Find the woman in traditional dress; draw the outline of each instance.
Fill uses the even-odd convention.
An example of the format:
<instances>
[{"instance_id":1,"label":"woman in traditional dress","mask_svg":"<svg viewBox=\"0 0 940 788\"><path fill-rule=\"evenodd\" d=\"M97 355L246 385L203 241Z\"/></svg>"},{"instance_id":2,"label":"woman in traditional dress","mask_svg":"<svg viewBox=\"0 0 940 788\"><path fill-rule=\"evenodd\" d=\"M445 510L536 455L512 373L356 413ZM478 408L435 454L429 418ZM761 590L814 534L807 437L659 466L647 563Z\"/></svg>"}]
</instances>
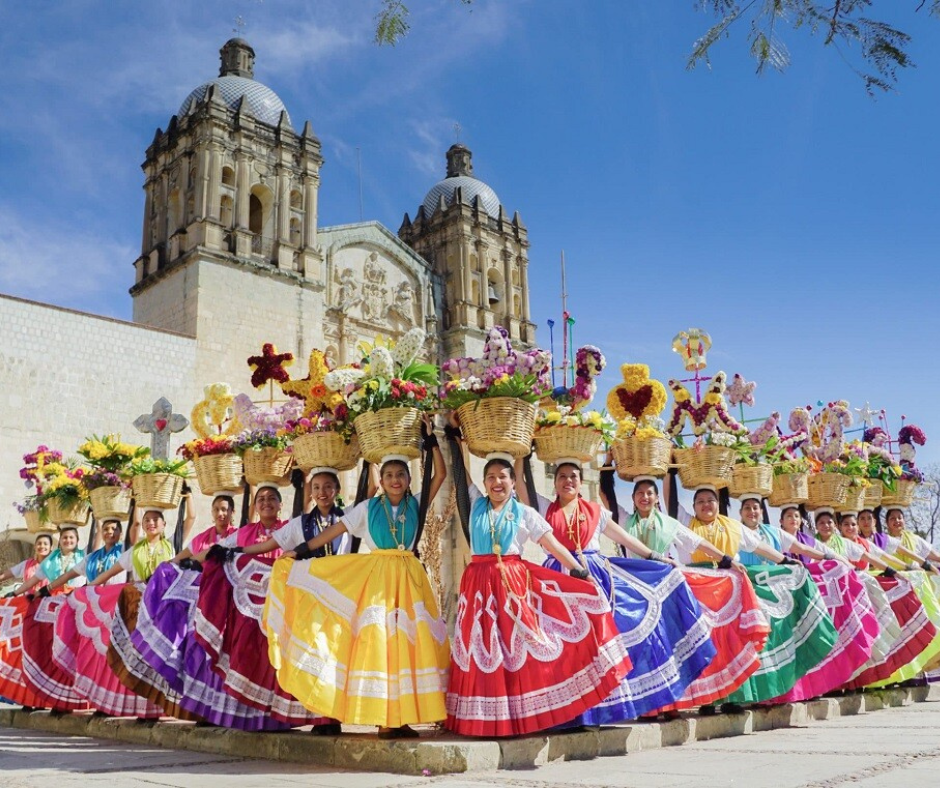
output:
<instances>
[{"instance_id":1,"label":"woman in traditional dress","mask_svg":"<svg viewBox=\"0 0 940 788\"><path fill-rule=\"evenodd\" d=\"M413 553L420 535L418 499L410 492L411 474L406 456L386 456L380 466L380 494L353 507L311 539L307 537L275 564L264 614L272 663L276 666L278 681L310 710L342 723L379 726L379 738L410 738L418 735L410 725L438 722L446 717L444 692L449 660L447 628L425 569ZM433 451L433 477L425 499L432 502L446 478L446 467L429 419L425 419L424 447ZM371 551L365 555L317 555L319 551L337 550L337 540L347 533L361 540Z\"/></svg>"},{"instance_id":2,"label":"woman in traditional dress","mask_svg":"<svg viewBox=\"0 0 940 788\"><path fill-rule=\"evenodd\" d=\"M479 736L523 735L570 722L608 698L631 668L627 638L617 631L606 594L596 584L583 582L591 573L554 537L551 526L535 510L514 498L516 480L513 460L509 455L492 454L483 468L484 495L465 478L454 478L454 484L470 488L469 522L464 524L464 533L473 556L461 579L453 641L451 674L447 696L447 728L464 735ZM523 560L521 554L527 541L535 542L569 572L556 571ZM451 419L451 430L456 430L456 419Z\"/></svg>"},{"instance_id":3,"label":"woman in traditional dress","mask_svg":"<svg viewBox=\"0 0 940 788\"><path fill-rule=\"evenodd\" d=\"M887 552L912 561L926 571L937 574L938 570L933 566L932 561L940 562L940 552L922 537L906 528L903 509L895 507L886 509L885 522L889 538L883 548Z\"/></svg>"},{"instance_id":4,"label":"woman in traditional dress","mask_svg":"<svg viewBox=\"0 0 940 788\"><path fill-rule=\"evenodd\" d=\"M880 548L884 549L884 540L887 535L881 532L881 528L878 516L878 510L874 508L866 508L861 509L858 514L858 521L859 535L864 539L873 543Z\"/></svg>"},{"instance_id":5,"label":"woman in traditional dress","mask_svg":"<svg viewBox=\"0 0 940 788\"><path fill-rule=\"evenodd\" d=\"M626 644L633 668L616 689L601 703L573 720L574 724L589 725L614 724L652 713L678 700L687 688L710 664L717 651L710 638L711 628L674 561L627 533L612 519L610 511L582 498L581 464L575 460L563 460L556 464L554 480L556 499L552 502L539 495L538 510L551 526L555 539L578 559L604 591L612 606L615 623ZM600 551L601 534L643 559L604 556ZM543 565L560 572L563 565L551 555ZM530 504L525 484L518 487L521 503ZM517 476L522 476L522 463L519 459L515 469Z\"/></svg>"},{"instance_id":6,"label":"woman in traditional dress","mask_svg":"<svg viewBox=\"0 0 940 788\"><path fill-rule=\"evenodd\" d=\"M215 724L244 727L252 725L290 727L329 722L310 712L278 682L276 672L268 657L268 645L262 615L273 564L283 551L271 537L288 524L281 516L282 496L277 484L263 483L256 488L252 503L257 519L239 528L211 547L195 555L195 560L205 563L192 624L192 637L202 648L189 648L189 635L184 650L184 693L179 705ZM217 693L217 683L210 678L209 670L220 676L224 692L260 713L254 718L248 717L240 708L224 704ZM264 547L234 561L224 560L239 551L259 545Z\"/></svg>"},{"instance_id":7,"label":"woman in traditional dress","mask_svg":"<svg viewBox=\"0 0 940 788\"><path fill-rule=\"evenodd\" d=\"M59 546L47 556L34 571L31 577L13 591L14 596L29 594L42 583L50 583L68 572L77 564L85 558L85 552L78 547L78 529L73 526L63 526L59 531ZM71 578L79 577L79 573L72 573Z\"/></svg>"},{"instance_id":8,"label":"woman in traditional dress","mask_svg":"<svg viewBox=\"0 0 940 788\"><path fill-rule=\"evenodd\" d=\"M30 592L56 579L84 557L84 551L78 550L78 532L74 526L65 526L59 530L59 544L33 571L31 577L15 589L9 596L19 597L6 602L8 609L0 619L3 623L0 632L0 695L28 707L53 706L63 711L70 707L66 704L57 705L51 696L35 685L29 685L25 671L24 641L26 621L34 616L37 609L50 607L50 603L33 601Z\"/></svg>"},{"instance_id":9,"label":"woman in traditional dress","mask_svg":"<svg viewBox=\"0 0 940 788\"><path fill-rule=\"evenodd\" d=\"M87 585L71 593L67 605L60 610L55 624L57 649L54 656L62 669L74 671L75 690L103 715L116 716L135 716L141 719L154 719L162 716L162 710L130 691L121 683L108 663L108 650L113 622L117 614L118 602L123 586L109 584L122 573L126 573L130 582L145 583L160 564L173 558L173 546L165 536L165 521L163 512L158 509L147 509L142 516L143 537L119 556L116 562Z\"/></svg>"},{"instance_id":10,"label":"woman in traditional dress","mask_svg":"<svg viewBox=\"0 0 940 788\"><path fill-rule=\"evenodd\" d=\"M200 673L185 670L186 647L201 648L192 637L192 621L201 578L200 566L191 557L194 552L199 553L234 532L235 502L231 495L216 495L211 504L213 525L194 537L191 543L172 559L159 565L143 590L132 584L125 586L118 603L119 615L115 617L109 651L109 664L127 688L162 708L168 716L204 721L202 717L179 707L183 694L197 695L196 687L206 691L204 685L211 684L217 700L215 705L222 721L212 719L215 723L252 730L265 729L261 712L246 706L224 692L221 679L208 666ZM243 718L250 720L250 724L236 724ZM184 682L192 684L188 694ZM271 728L284 727L274 723Z\"/></svg>"},{"instance_id":11,"label":"woman in traditional dress","mask_svg":"<svg viewBox=\"0 0 940 788\"><path fill-rule=\"evenodd\" d=\"M691 563L696 552L709 557L716 569L682 569L685 578L711 625L711 639L717 654L699 678L692 682L683 695L664 715L671 718L680 710L704 705L705 713L715 710L709 704L733 691L760 667L759 652L767 638L769 628L751 584L742 565L703 537L693 532L676 519L663 514L659 507L659 491L654 477L640 476L634 479L632 515L617 505L612 471L602 472L601 496L617 513L625 531L651 549L675 555L682 564Z\"/></svg>"},{"instance_id":12,"label":"woman in traditional dress","mask_svg":"<svg viewBox=\"0 0 940 788\"><path fill-rule=\"evenodd\" d=\"M700 486L693 495L694 516L690 523L690 529L725 551L751 563L747 571L770 625L770 634L760 656L761 666L739 688L725 698L726 711L740 710L740 704L766 701L788 692L800 678L826 658L837 641L837 632L813 580L800 563L785 556L760 538L755 522L754 529L719 513L718 495L713 486ZM693 561L702 561L706 556L693 556Z\"/></svg>"},{"instance_id":13,"label":"woman in traditional dress","mask_svg":"<svg viewBox=\"0 0 940 788\"><path fill-rule=\"evenodd\" d=\"M64 647L55 642L55 622L61 608L67 605L67 599L56 592L73 584L76 579L91 581L115 564L123 549L121 542L122 526L120 520L104 520L99 530L102 546L86 556L48 585L40 588L37 596L42 597L30 605L24 624L23 648L24 652L23 668L27 684L46 700L46 705L55 710L71 710L87 708L87 703L74 687L74 673L63 669L53 656ZM124 572L112 577L112 584L124 584Z\"/></svg>"},{"instance_id":14,"label":"woman in traditional dress","mask_svg":"<svg viewBox=\"0 0 940 788\"><path fill-rule=\"evenodd\" d=\"M11 580L16 580L22 582L30 580L41 563L51 552L53 548L53 540L51 535L43 533L37 536L34 542L33 556L7 569L0 573L0 588L5 583Z\"/></svg>"}]
</instances>

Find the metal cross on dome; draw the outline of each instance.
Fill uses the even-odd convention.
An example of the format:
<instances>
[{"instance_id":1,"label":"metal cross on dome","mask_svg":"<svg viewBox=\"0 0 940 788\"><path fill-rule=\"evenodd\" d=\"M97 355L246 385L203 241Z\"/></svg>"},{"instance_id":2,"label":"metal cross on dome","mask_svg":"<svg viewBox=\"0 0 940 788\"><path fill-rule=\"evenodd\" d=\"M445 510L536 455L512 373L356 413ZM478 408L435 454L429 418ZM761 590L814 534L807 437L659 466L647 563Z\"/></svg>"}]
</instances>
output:
<instances>
[{"instance_id":1,"label":"metal cross on dome","mask_svg":"<svg viewBox=\"0 0 940 788\"><path fill-rule=\"evenodd\" d=\"M169 456L169 438L172 433L180 432L189 425L189 420L181 414L174 413L170 401L164 397L160 397L153 405L151 413L140 415L133 423L134 427L143 433L151 435L151 455L154 459L167 460Z\"/></svg>"}]
</instances>

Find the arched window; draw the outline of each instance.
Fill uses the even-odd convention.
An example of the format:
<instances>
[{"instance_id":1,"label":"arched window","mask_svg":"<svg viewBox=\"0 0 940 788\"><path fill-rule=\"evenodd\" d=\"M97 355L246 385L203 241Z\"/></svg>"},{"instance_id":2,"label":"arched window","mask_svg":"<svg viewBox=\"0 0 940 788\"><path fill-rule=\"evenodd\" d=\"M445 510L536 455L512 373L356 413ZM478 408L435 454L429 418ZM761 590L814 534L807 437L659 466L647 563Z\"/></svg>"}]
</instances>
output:
<instances>
[{"instance_id":1,"label":"arched window","mask_svg":"<svg viewBox=\"0 0 940 788\"><path fill-rule=\"evenodd\" d=\"M258 235L262 234L264 219L264 213L261 199L255 194L251 194L249 204L249 231Z\"/></svg>"},{"instance_id":2,"label":"arched window","mask_svg":"<svg viewBox=\"0 0 940 788\"><path fill-rule=\"evenodd\" d=\"M290 244L298 248L301 244L301 224L300 220L296 218L292 218L290 221Z\"/></svg>"},{"instance_id":3,"label":"arched window","mask_svg":"<svg viewBox=\"0 0 940 788\"><path fill-rule=\"evenodd\" d=\"M290 208L297 210L301 210L303 207L303 203L302 196L300 191L295 189L291 191L290 196Z\"/></svg>"},{"instance_id":4,"label":"arched window","mask_svg":"<svg viewBox=\"0 0 940 788\"><path fill-rule=\"evenodd\" d=\"M235 183L235 176L234 171L231 167L225 166L222 170L222 184L225 185L234 187Z\"/></svg>"}]
</instances>

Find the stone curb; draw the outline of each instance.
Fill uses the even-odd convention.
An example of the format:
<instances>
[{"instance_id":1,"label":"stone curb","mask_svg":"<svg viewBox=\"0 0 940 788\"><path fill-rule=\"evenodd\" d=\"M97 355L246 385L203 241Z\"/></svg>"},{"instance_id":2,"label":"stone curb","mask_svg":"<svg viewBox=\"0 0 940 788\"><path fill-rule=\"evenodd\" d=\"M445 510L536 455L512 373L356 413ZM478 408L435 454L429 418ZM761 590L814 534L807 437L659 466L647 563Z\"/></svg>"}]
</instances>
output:
<instances>
[{"instance_id":1,"label":"stone curb","mask_svg":"<svg viewBox=\"0 0 940 788\"><path fill-rule=\"evenodd\" d=\"M805 727L813 722L866 713L915 702L940 701L940 685L874 691L706 717L687 715L678 720L607 727L594 731L543 734L497 740L471 740L445 734L424 736L419 740L381 741L373 734L345 734L339 737L316 737L301 731L281 733L251 733L219 728L200 727L170 719L148 724L125 718L99 718L84 714L55 714L48 711L25 712L19 709L0 710L0 726L70 735L112 739L134 744L195 751L239 758L247 757L364 771L418 774L425 770L437 774L531 768L558 761L591 759L601 756L614 756L788 727Z\"/></svg>"}]
</instances>

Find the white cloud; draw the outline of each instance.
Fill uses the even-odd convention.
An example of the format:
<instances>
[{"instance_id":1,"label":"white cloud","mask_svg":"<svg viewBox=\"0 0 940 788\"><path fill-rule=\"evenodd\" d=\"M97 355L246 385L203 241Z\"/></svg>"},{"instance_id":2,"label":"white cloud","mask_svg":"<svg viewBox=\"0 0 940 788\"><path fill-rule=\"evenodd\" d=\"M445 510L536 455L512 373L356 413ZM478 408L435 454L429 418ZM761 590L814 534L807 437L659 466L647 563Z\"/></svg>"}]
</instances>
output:
<instances>
[{"instance_id":1,"label":"white cloud","mask_svg":"<svg viewBox=\"0 0 940 788\"><path fill-rule=\"evenodd\" d=\"M50 222L47 217L25 216L6 206L0 206L0 292L47 302L74 305L81 301L115 293L114 283L120 283L119 291L125 291L132 281L130 265L138 255L138 250L129 244L113 240L103 233L66 226L59 222Z\"/></svg>"}]
</instances>

